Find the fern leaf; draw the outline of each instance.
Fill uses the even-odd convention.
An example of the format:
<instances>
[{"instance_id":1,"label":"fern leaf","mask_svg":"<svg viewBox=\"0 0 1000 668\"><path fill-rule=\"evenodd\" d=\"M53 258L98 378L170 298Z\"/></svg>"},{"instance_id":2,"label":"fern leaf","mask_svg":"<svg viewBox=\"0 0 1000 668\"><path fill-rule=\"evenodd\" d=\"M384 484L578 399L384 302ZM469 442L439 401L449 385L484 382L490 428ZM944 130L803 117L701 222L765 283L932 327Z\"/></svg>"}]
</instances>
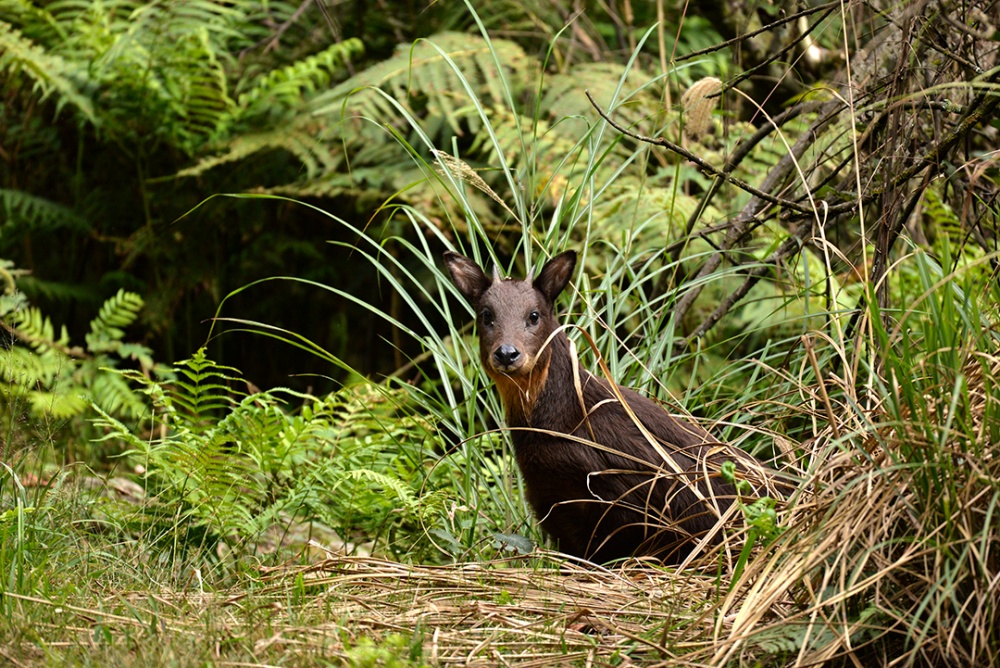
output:
<instances>
[{"instance_id":1,"label":"fern leaf","mask_svg":"<svg viewBox=\"0 0 1000 668\"><path fill-rule=\"evenodd\" d=\"M480 36L445 31L410 46L401 46L392 57L366 69L315 100L318 115L340 115L344 101L349 99L348 112L388 123L390 118L398 117L398 113L375 88L384 91L388 97L411 107L414 100L425 101L428 116L441 118L456 135L465 134L460 122L465 119L474 133L478 131L480 123L478 114L459 76L459 71L470 84L484 107L506 106L506 98L492 53L511 70L521 73L532 66L532 62L517 44L504 40L492 40L489 44ZM511 86L520 86L522 81L511 78ZM515 98L520 94L520 87L510 91Z\"/></svg>"},{"instance_id":2,"label":"fern leaf","mask_svg":"<svg viewBox=\"0 0 1000 668\"><path fill-rule=\"evenodd\" d=\"M554 75L548 79L540 106L556 121L576 117L594 117L596 112L581 91L586 90L602 105L608 105L617 96L617 106L613 112L624 125L632 125L645 120L659 109L660 104L652 89L641 89L652 77L638 69L627 70L623 65L616 63L589 63L575 66L570 73ZM567 132L578 132L578 128L572 124L565 126Z\"/></svg>"},{"instance_id":3,"label":"fern leaf","mask_svg":"<svg viewBox=\"0 0 1000 668\"><path fill-rule=\"evenodd\" d=\"M113 348L113 343L119 342L124 335L122 328L132 324L136 319L143 306L143 300L139 295L120 289L118 293L104 302L96 318L90 322L91 330L86 337L88 349L93 352L104 352Z\"/></svg>"},{"instance_id":4,"label":"fern leaf","mask_svg":"<svg viewBox=\"0 0 1000 668\"><path fill-rule=\"evenodd\" d=\"M650 186L636 177L619 177L595 206L595 231L599 237L618 244L628 239L635 251L656 249L663 246L663 238L676 238L690 216L697 210L698 200L677 190L669 185L662 187Z\"/></svg>"},{"instance_id":5,"label":"fern leaf","mask_svg":"<svg viewBox=\"0 0 1000 668\"><path fill-rule=\"evenodd\" d=\"M4 225L17 225L18 229L41 230L46 231L60 229L80 231L89 229L87 222L77 213L68 207L56 203L45 198L32 195L24 191L0 188L0 218Z\"/></svg>"},{"instance_id":6,"label":"fern leaf","mask_svg":"<svg viewBox=\"0 0 1000 668\"><path fill-rule=\"evenodd\" d=\"M218 381L238 381L238 371L232 368L216 364L209 359L204 349L200 349L189 359L181 362L173 369L178 378L167 385L166 396L172 406L180 410L191 428L202 434L216 411L233 406L234 402L232 396L237 393Z\"/></svg>"},{"instance_id":7,"label":"fern leaf","mask_svg":"<svg viewBox=\"0 0 1000 668\"><path fill-rule=\"evenodd\" d=\"M197 176L219 166L239 161L260 152L275 150L287 151L301 161L309 176L324 172L335 172L343 159L333 154L311 134L298 130L293 127L270 132L241 135L223 145L224 152L203 158L194 165L178 172L178 176Z\"/></svg>"},{"instance_id":8,"label":"fern leaf","mask_svg":"<svg viewBox=\"0 0 1000 668\"><path fill-rule=\"evenodd\" d=\"M69 343L69 336L65 327L61 328L59 338L55 337L54 327L50 319L44 316L38 307L29 307L18 312L14 317L15 326L21 335L38 354L45 354L59 347L67 347Z\"/></svg>"},{"instance_id":9,"label":"fern leaf","mask_svg":"<svg viewBox=\"0 0 1000 668\"><path fill-rule=\"evenodd\" d=\"M132 448L123 454L131 454L145 449L148 445L147 441L141 439L135 435L131 429L127 427L120 421L106 412L96 405L92 405L93 409L98 413L100 417L94 419L94 424L106 432L103 436L96 439L98 442L113 439L117 439L122 441Z\"/></svg>"},{"instance_id":10,"label":"fern leaf","mask_svg":"<svg viewBox=\"0 0 1000 668\"><path fill-rule=\"evenodd\" d=\"M91 401L109 414L125 415L134 419L138 419L149 412L145 403L128 384L122 376L110 370L102 370L95 376L90 388Z\"/></svg>"},{"instance_id":11,"label":"fern leaf","mask_svg":"<svg viewBox=\"0 0 1000 668\"><path fill-rule=\"evenodd\" d=\"M418 500L410 487L404 482L399 479L374 470L366 469L357 469L344 472L345 479L367 480L380 486L386 491L391 491L404 505L407 510L412 511L418 507Z\"/></svg>"},{"instance_id":12,"label":"fern leaf","mask_svg":"<svg viewBox=\"0 0 1000 668\"><path fill-rule=\"evenodd\" d=\"M50 354L39 354L26 348L18 346L14 346L0 353L0 373L7 382L27 388L31 388L37 385L50 386L55 377L71 368L71 361L64 356L54 351Z\"/></svg>"},{"instance_id":13,"label":"fern leaf","mask_svg":"<svg viewBox=\"0 0 1000 668\"><path fill-rule=\"evenodd\" d=\"M9 23L0 20L0 71L6 71L13 75L22 74L33 81L36 89L40 91L43 99L55 94L57 98L57 109L68 103L73 105L92 125L98 125L98 119L95 114L92 101L82 93L75 80L85 80L83 70L74 70L69 63L59 56L49 52L25 37Z\"/></svg>"},{"instance_id":14,"label":"fern leaf","mask_svg":"<svg viewBox=\"0 0 1000 668\"><path fill-rule=\"evenodd\" d=\"M262 102L276 101L289 106L296 105L301 102L306 95L328 86L333 77L342 70L350 60L364 52L363 43L358 39L352 38L331 46L325 50L283 68L273 70L259 80L253 88L239 96L238 101L241 116L249 115L258 110Z\"/></svg>"},{"instance_id":15,"label":"fern leaf","mask_svg":"<svg viewBox=\"0 0 1000 668\"><path fill-rule=\"evenodd\" d=\"M174 74L173 98L184 126L182 136L188 137L186 149L192 153L208 138L217 132L235 104L229 97L225 71L208 36L208 30L204 27L187 38L189 44L177 62L183 63L183 69Z\"/></svg>"},{"instance_id":16,"label":"fern leaf","mask_svg":"<svg viewBox=\"0 0 1000 668\"><path fill-rule=\"evenodd\" d=\"M67 419L81 414L90 406L85 388L74 386L61 387L55 391L29 391L28 396L33 412L38 415L46 415L59 419Z\"/></svg>"},{"instance_id":17,"label":"fern leaf","mask_svg":"<svg viewBox=\"0 0 1000 668\"><path fill-rule=\"evenodd\" d=\"M949 204L935 188L929 188L924 191L923 202L925 209L925 228L928 236L936 248L940 249L945 238L952 249L962 248L965 234L961 220Z\"/></svg>"}]
</instances>

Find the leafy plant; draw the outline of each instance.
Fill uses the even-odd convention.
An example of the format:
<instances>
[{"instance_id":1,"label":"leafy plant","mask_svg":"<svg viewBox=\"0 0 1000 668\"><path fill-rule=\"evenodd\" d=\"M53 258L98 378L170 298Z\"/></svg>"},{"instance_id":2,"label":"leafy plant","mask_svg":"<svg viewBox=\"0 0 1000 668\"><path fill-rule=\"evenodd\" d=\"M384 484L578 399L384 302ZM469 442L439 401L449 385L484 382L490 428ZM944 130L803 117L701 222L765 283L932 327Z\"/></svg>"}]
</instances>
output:
<instances>
[{"instance_id":1,"label":"leafy plant","mask_svg":"<svg viewBox=\"0 0 1000 668\"><path fill-rule=\"evenodd\" d=\"M195 159L217 152L221 145L249 146L264 136L303 160L313 160L315 136L295 133L277 140L291 113L300 111L304 100L347 76L349 61L365 51L361 39L348 39L331 44L296 23L296 8L284 2L229 3L210 0L154 2L129 1L40 3L1 0L0 5L0 74L5 96L0 108L0 139L5 165L0 182L0 255L23 253L26 248L47 248L47 253L25 253L23 264L33 271L20 286L49 313L59 313L73 332L86 324L72 321L74 303L92 301L108 287L147 291L154 303L143 315L153 340L171 357L178 335L188 340L177 348L191 350L198 335L175 329L177 313L188 314L183 303L200 300L192 292L211 297L225 271L215 259L202 263L192 251L221 243L210 226L170 226L209 192L192 180L175 181L175 175ZM253 216L232 233L253 238L262 233L262 223ZM276 25L295 50L265 47ZM260 242L269 254L277 247L269 241ZM243 266L239 257L230 257L231 268Z\"/></svg>"},{"instance_id":2,"label":"leafy plant","mask_svg":"<svg viewBox=\"0 0 1000 668\"><path fill-rule=\"evenodd\" d=\"M421 417L398 414L404 394L389 388L359 385L321 399L284 389L247 393L233 387L241 383L237 370L212 363L203 349L174 367L175 380L161 383L134 371L120 374L138 384L152 402L151 437L139 437L130 428L102 410L98 424L108 430L105 439L120 439L128 445L128 459L141 467L152 501L142 509L149 519L181 531L189 549L204 549L213 555L222 544L231 553L255 552L263 545L280 549L284 535L299 549L306 547L303 536L326 527L327 548L338 551L388 551L399 557L432 559L436 552L424 537L425 525L433 526L454 510L447 505L447 477L434 472L439 444L432 425ZM293 412L288 405L291 400L299 404Z\"/></svg>"},{"instance_id":3,"label":"leafy plant","mask_svg":"<svg viewBox=\"0 0 1000 668\"><path fill-rule=\"evenodd\" d=\"M139 375L150 375L155 369L151 351L145 346L125 341L125 329L135 322L144 304L139 295L121 290L102 305L97 316L92 320L83 346L73 345L65 327L56 327L40 308L29 305L26 297L16 289L13 278L17 272L10 262L3 262L3 271L10 279L0 305L0 315L10 343L0 351L0 393L6 410L15 413L20 402L26 402L34 420L51 420L58 424L68 424L74 433L83 434L87 432L85 418L92 403L108 413L133 424L146 413L145 401L114 370L126 366L133 366Z\"/></svg>"}]
</instances>

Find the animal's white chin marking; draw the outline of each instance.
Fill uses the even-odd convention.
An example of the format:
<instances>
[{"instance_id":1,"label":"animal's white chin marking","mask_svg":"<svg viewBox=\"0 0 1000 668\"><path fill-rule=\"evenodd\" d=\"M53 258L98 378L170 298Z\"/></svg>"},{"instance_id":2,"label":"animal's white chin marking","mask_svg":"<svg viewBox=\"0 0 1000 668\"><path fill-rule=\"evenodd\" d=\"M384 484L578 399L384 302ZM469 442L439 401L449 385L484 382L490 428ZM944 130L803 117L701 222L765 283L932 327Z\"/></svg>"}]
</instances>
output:
<instances>
[{"instance_id":1,"label":"animal's white chin marking","mask_svg":"<svg viewBox=\"0 0 1000 668\"><path fill-rule=\"evenodd\" d=\"M530 375L534 366L533 364L530 365L526 363L519 365L500 366L495 364L491 365L494 372L501 374L510 378L521 377L525 377Z\"/></svg>"}]
</instances>

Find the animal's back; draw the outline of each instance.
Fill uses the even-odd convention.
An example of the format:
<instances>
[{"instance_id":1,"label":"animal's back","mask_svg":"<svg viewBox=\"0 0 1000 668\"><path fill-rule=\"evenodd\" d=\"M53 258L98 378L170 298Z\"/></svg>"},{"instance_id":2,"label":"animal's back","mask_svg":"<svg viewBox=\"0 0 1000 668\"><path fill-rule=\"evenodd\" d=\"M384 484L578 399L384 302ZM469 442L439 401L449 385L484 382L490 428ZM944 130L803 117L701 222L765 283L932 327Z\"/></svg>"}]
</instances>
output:
<instances>
[{"instance_id":1,"label":"animal's back","mask_svg":"<svg viewBox=\"0 0 1000 668\"><path fill-rule=\"evenodd\" d=\"M514 432L515 449L526 487L526 495L546 531L558 539L562 551L600 562L635 554L655 556L669 563L681 560L694 547L691 538L709 531L732 501L734 489L702 466L714 444L708 433L694 425L671 417L659 404L627 388L617 388L634 415L627 413L608 382L579 369L580 387L588 415L586 421L573 378L573 360L564 337L552 340L553 353L545 389L534 404L529 422ZM671 461L666 461L649 440L655 438ZM697 488L708 503L701 501L692 489ZM636 419L647 429L647 435L637 426Z\"/></svg>"}]
</instances>

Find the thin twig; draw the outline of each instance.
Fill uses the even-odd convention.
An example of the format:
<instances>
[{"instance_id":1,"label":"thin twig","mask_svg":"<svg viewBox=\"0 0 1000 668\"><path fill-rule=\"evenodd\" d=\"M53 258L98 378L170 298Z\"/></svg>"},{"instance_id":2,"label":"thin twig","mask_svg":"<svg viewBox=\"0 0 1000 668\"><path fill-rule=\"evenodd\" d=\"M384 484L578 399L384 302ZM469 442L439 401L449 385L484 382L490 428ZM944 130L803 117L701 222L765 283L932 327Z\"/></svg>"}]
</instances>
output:
<instances>
[{"instance_id":1,"label":"thin twig","mask_svg":"<svg viewBox=\"0 0 1000 668\"><path fill-rule=\"evenodd\" d=\"M737 36L715 45L675 58L673 62L678 63L721 50L734 44L742 42L772 30L780 26L806 16L832 8L840 7L840 1L835 1L804 10L773 22L757 30Z\"/></svg>"},{"instance_id":2,"label":"thin twig","mask_svg":"<svg viewBox=\"0 0 1000 668\"><path fill-rule=\"evenodd\" d=\"M832 3L826 13L822 16L797 38L782 48L765 59L726 83L725 89L729 89L734 87L741 82L749 78L759 71L781 58L794 48L817 27L819 23L823 21L839 7L839 3L836 4Z\"/></svg>"},{"instance_id":3,"label":"thin twig","mask_svg":"<svg viewBox=\"0 0 1000 668\"><path fill-rule=\"evenodd\" d=\"M689 348L698 338L702 337L764 277L768 275L782 260L800 251L804 241L811 231L811 225L803 224L795 233L790 236L767 258L747 271L745 280L738 288L728 295L698 327L680 344L685 348Z\"/></svg>"},{"instance_id":4,"label":"thin twig","mask_svg":"<svg viewBox=\"0 0 1000 668\"><path fill-rule=\"evenodd\" d=\"M650 137L633 132L625 128L610 118L607 114L596 102L588 89L585 93L591 103L605 121L621 133L638 141L667 148L694 163L700 168L711 175L730 183L752 195L772 204L788 208L803 213L812 213L812 209L789 200L785 200L765 192L717 168L688 150L662 137Z\"/></svg>"}]
</instances>

